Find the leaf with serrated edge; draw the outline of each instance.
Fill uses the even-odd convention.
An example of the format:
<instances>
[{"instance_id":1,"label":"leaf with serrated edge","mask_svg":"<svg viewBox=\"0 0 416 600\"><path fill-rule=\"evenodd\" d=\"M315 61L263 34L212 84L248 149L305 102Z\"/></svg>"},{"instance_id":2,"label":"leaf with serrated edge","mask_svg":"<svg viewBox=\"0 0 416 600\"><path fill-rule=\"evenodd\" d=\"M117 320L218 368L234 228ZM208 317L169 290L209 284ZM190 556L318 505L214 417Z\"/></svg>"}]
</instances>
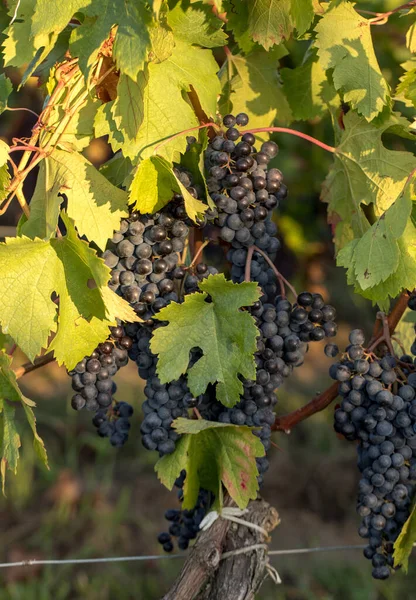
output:
<instances>
[{"instance_id":1,"label":"leaf with serrated edge","mask_svg":"<svg viewBox=\"0 0 416 600\"><path fill-rule=\"evenodd\" d=\"M293 30L294 26L291 15L291 0L253 0L251 4L248 23L249 30L253 39L260 44L267 50L276 45L289 38Z\"/></svg>"},{"instance_id":2,"label":"leaf with serrated edge","mask_svg":"<svg viewBox=\"0 0 416 600\"><path fill-rule=\"evenodd\" d=\"M244 306L252 305L260 297L256 282L246 282L235 284L226 280L223 274L210 276L198 285L203 293L196 293L186 296L183 304L172 303L157 314L157 320L167 321L168 325L155 330L150 344L153 353L159 355L157 370L158 376L163 383L177 379L187 371L189 388L195 397L205 392L209 383L216 384L217 399L227 407L234 406L239 400L243 387L238 375L251 379L255 379L255 364L253 356L256 348L256 338L258 331L249 312L239 310ZM202 349L203 355L188 371L190 350L196 347ZM206 302L209 293L213 302Z\"/></svg>"},{"instance_id":3,"label":"leaf with serrated edge","mask_svg":"<svg viewBox=\"0 0 416 600\"><path fill-rule=\"evenodd\" d=\"M16 427L15 416L15 407L0 399L0 439L1 455L0 470L2 482L2 492L5 494L6 471L9 470L16 475L19 456L19 449L21 445L20 437Z\"/></svg>"},{"instance_id":4,"label":"leaf with serrated edge","mask_svg":"<svg viewBox=\"0 0 416 600\"><path fill-rule=\"evenodd\" d=\"M264 455L264 449L259 439L253 435L253 430L248 427L201 420L191 420L180 418L173 422L173 427L184 436L177 443L175 452L160 459L155 467L158 477L168 489L172 489L176 479L184 469L187 473L183 490L184 494L183 508L190 509L194 507L200 487L210 491L216 496L213 508L222 511L222 483L231 497L241 509L245 508L250 500L256 498L258 487L257 479L258 473L255 459Z\"/></svg>"},{"instance_id":5,"label":"leaf with serrated edge","mask_svg":"<svg viewBox=\"0 0 416 600\"><path fill-rule=\"evenodd\" d=\"M60 205L64 199L58 195L61 189L61 181L54 177L54 173L50 174L51 164L48 159L44 159L40 164L34 192L30 202L30 214L28 218L21 226L19 234L32 238L48 239L55 234L59 216Z\"/></svg>"},{"instance_id":6,"label":"leaf with serrated edge","mask_svg":"<svg viewBox=\"0 0 416 600\"><path fill-rule=\"evenodd\" d=\"M220 85L216 75L218 66L210 50L201 49L187 44L181 40L177 40L174 51L170 57L161 63L149 63L148 68L148 81L145 87L141 86L144 109L143 123L134 142L125 141L123 148L124 155L134 159L138 156L142 160L153 155L156 147L160 145L156 153L171 162L179 160L180 156L186 149L186 134L170 139L178 133L200 125L191 105L183 96L184 92L190 92L192 88L197 95L203 111L209 117L214 117L217 107L217 97L220 91ZM199 69L194 69L197 63Z\"/></svg>"},{"instance_id":7,"label":"leaf with serrated edge","mask_svg":"<svg viewBox=\"0 0 416 600\"><path fill-rule=\"evenodd\" d=\"M141 212L142 214L153 213L164 207L172 199L174 191L182 194L185 204L185 208L189 217L195 221L198 214L203 214L207 208L205 204L192 196L175 175L170 164L163 158L159 156L153 156L141 162L134 177L130 187L130 195L129 202L134 204L135 209Z\"/></svg>"},{"instance_id":8,"label":"leaf with serrated edge","mask_svg":"<svg viewBox=\"0 0 416 600\"><path fill-rule=\"evenodd\" d=\"M81 154L55 150L46 159L49 163L48 185L50 189L57 190L65 194L68 200L67 213L74 221L80 235L85 235L89 241L95 242L99 248L105 249L108 240L117 229L121 218L128 215L127 208L127 193L114 186Z\"/></svg>"},{"instance_id":9,"label":"leaf with serrated edge","mask_svg":"<svg viewBox=\"0 0 416 600\"><path fill-rule=\"evenodd\" d=\"M333 2L316 27L317 37L315 42L322 67L324 70L333 69L333 82L336 89L343 92L344 101L348 103L369 121L375 118L390 101L389 87L381 72L374 50L371 34L370 21L360 15L354 8L354 4L348 1Z\"/></svg>"},{"instance_id":10,"label":"leaf with serrated edge","mask_svg":"<svg viewBox=\"0 0 416 600\"><path fill-rule=\"evenodd\" d=\"M106 322L106 327L115 324L120 301L110 304L107 284L110 276L110 270L87 243L79 239L71 221L63 214L67 232L65 237L44 241L25 238L8 238L5 243L0 244L0 256L2 267L0 274L0 285L3 293L0 297L0 320L4 333L9 333L31 360L46 346L50 332L56 332L51 346L59 363L64 362L69 369L97 346L94 331L97 326L96 319ZM58 307L50 298L54 291L60 296L59 325L56 320ZM91 279L97 286L93 290L87 285ZM106 338L103 325L100 330L103 334L100 342ZM133 320L137 320L132 310L129 315ZM78 341L78 330L81 334Z\"/></svg>"},{"instance_id":11,"label":"leaf with serrated edge","mask_svg":"<svg viewBox=\"0 0 416 600\"><path fill-rule=\"evenodd\" d=\"M294 119L299 120L305 120L314 118L318 116L323 116L327 109L328 96L325 101L322 94L325 91L330 93L330 87L328 84L325 72L316 58L312 57L300 66L293 69L283 68L280 72L283 82L283 89L293 114ZM337 94L332 93L332 98Z\"/></svg>"},{"instance_id":12,"label":"leaf with serrated edge","mask_svg":"<svg viewBox=\"0 0 416 600\"><path fill-rule=\"evenodd\" d=\"M275 120L287 125L292 119L291 110L278 79L278 59L288 53L284 47L279 47L267 53L263 49L256 50L246 57L239 55L229 56L233 69L233 77L229 78L228 69L221 71L221 81L223 92L220 107L223 114L235 110L235 112L246 112L250 120L250 128L271 126Z\"/></svg>"},{"instance_id":13,"label":"leaf with serrated edge","mask_svg":"<svg viewBox=\"0 0 416 600\"><path fill-rule=\"evenodd\" d=\"M6 110L7 106L7 102L13 88L10 79L8 78L2 73L0 76L0 114Z\"/></svg>"},{"instance_id":14,"label":"leaf with serrated edge","mask_svg":"<svg viewBox=\"0 0 416 600\"><path fill-rule=\"evenodd\" d=\"M314 18L313 0L291 0L290 12L292 19L293 24L298 34L298 36L302 36L309 28Z\"/></svg>"},{"instance_id":15,"label":"leaf with serrated edge","mask_svg":"<svg viewBox=\"0 0 416 600\"><path fill-rule=\"evenodd\" d=\"M394 551L393 555L395 567L402 566L405 573L407 573L408 567L408 559L413 549L413 545L416 540L416 519L415 515L416 499L414 499L409 517L403 526L399 535L394 544Z\"/></svg>"},{"instance_id":16,"label":"leaf with serrated edge","mask_svg":"<svg viewBox=\"0 0 416 600\"><path fill-rule=\"evenodd\" d=\"M143 122L144 112L143 98L140 91L145 87L148 79L142 70L139 74L139 82L134 81L126 75L121 74L117 88L117 97L114 102L111 110L114 121L117 127L121 132L125 140L131 142L135 142L139 129Z\"/></svg>"},{"instance_id":17,"label":"leaf with serrated edge","mask_svg":"<svg viewBox=\"0 0 416 600\"><path fill-rule=\"evenodd\" d=\"M183 39L186 43L212 48L220 46L224 46L227 42L227 35L222 30L223 23L213 14L211 7L204 5L184 7L182 3L178 3L168 12L167 21L173 32L176 38Z\"/></svg>"},{"instance_id":18,"label":"leaf with serrated edge","mask_svg":"<svg viewBox=\"0 0 416 600\"><path fill-rule=\"evenodd\" d=\"M383 145L382 135L389 130L398 133L401 125L408 125L408 122L395 114L390 115L384 122L378 125L367 122L351 110L343 119L345 128L334 156L334 163L323 185L322 198L328 205L329 220L334 223L340 222L350 225L356 238L361 237L369 229L370 225L360 205L373 203L375 216L379 218L391 205L401 192L409 174L416 166L416 160L413 153L389 150ZM338 228L337 226L335 236L335 244L340 248Z\"/></svg>"}]
</instances>

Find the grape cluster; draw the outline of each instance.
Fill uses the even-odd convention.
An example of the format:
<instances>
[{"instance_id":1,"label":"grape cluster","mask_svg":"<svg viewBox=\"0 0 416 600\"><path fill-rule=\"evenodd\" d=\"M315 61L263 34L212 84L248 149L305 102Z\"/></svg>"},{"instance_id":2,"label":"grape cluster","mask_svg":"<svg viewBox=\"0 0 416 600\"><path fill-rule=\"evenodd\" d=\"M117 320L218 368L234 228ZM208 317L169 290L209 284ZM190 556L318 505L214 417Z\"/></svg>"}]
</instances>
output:
<instances>
[{"instance_id":1,"label":"grape cluster","mask_svg":"<svg viewBox=\"0 0 416 600\"><path fill-rule=\"evenodd\" d=\"M69 374L72 380L72 387L75 392L70 403L75 410L85 409L96 413L92 423L98 428L98 433L104 437L109 437L112 445L119 447L126 441L129 425L121 423L115 427L118 415L114 407L122 405L129 406L125 403L118 404L112 397L116 390L116 385L112 379L121 367L125 366L128 362L128 351L132 345L132 339L126 335L123 326L118 326L111 329L111 336L107 341L99 345L97 349L89 356L80 361ZM104 421L108 421L108 426L103 425ZM127 408L123 408L125 413Z\"/></svg>"},{"instance_id":2,"label":"grape cluster","mask_svg":"<svg viewBox=\"0 0 416 600\"><path fill-rule=\"evenodd\" d=\"M186 550L191 540L195 539L199 531L199 527L210 507L213 500L211 493L201 488L198 495L197 501L194 508L190 510L184 509L170 509L166 511L165 518L170 524L168 532L163 532L158 536L158 540L166 552L171 552L174 547L173 540L177 538L177 545L180 550ZM186 476L185 470L181 474L175 482L175 486L179 488L178 497L181 502L183 498L182 490Z\"/></svg>"},{"instance_id":3,"label":"grape cluster","mask_svg":"<svg viewBox=\"0 0 416 600\"><path fill-rule=\"evenodd\" d=\"M92 421L94 426L97 428L97 432L100 437L106 437L110 438L110 443L116 447L122 447L127 440L130 427L130 418L133 414L133 410L132 406L125 402L114 402L111 408L106 410L101 409L97 412Z\"/></svg>"},{"instance_id":4,"label":"grape cluster","mask_svg":"<svg viewBox=\"0 0 416 600\"><path fill-rule=\"evenodd\" d=\"M409 515L412 501L416 490L416 376L414 360L410 355L402 356L400 360L388 353L379 358L367 352L364 346L365 339L362 330L353 330L349 337L350 343L340 361L330 367L330 376L338 382L338 390L342 400L334 415L335 430L349 440L358 440L358 466L362 476L360 480L357 509L362 521L359 531L360 536L369 540L363 555L372 561L374 578L387 579L393 567L393 545Z\"/></svg>"},{"instance_id":5,"label":"grape cluster","mask_svg":"<svg viewBox=\"0 0 416 600\"><path fill-rule=\"evenodd\" d=\"M193 398L187 386L185 377L182 376L179 380L166 384L162 384L156 374L157 357L151 352L150 341L153 330L161 325L157 323L153 323L146 326L134 324L127 325L127 330L134 340L129 352L129 357L137 363L140 377L146 381L144 392L146 398L142 405L144 417L140 430L142 435L142 443L147 450L157 450L160 456L172 453L175 449L175 443L179 436L171 426L173 420L179 417L188 417L188 409L192 404Z\"/></svg>"}]
</instances>

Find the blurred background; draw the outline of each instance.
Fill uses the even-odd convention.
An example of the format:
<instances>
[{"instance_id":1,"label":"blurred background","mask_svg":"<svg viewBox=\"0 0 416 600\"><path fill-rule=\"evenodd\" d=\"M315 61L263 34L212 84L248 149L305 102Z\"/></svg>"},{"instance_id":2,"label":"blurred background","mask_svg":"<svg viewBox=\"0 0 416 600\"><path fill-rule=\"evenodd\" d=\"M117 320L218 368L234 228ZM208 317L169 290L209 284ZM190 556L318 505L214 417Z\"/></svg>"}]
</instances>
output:
<instances>
[{"instance_id":1,"label":"blurred background","mask_svg":"<svg viewBox=\"0 0 416 600\"><path fill-rule=\"evenodd\" d=\"M0 561L18 561L27 559L72 558L160 554L157 534L165 529L164 511L179 506L175 492L169 493L158 481L153 470L157 456L141 447L139 430L144 387L132 363L119 372L117 399L129 402L136 409L129 441L122 449L112 449L108 440L97 437L89 414L77 414L70 408L70 380L64 369L52 364L25 376L21 381L22 390L37 403L38 430L47 445L51 471L39 467L31 450L31 432L23 432L20 466L17 476L8 475L7 497L0 496ZM270 453L271 466L261 495L277 509L282 521L273 534L272 549L279 549L363 543L357 533L358 519L355 512L357 474L355 445L337 438L332 428L333 406L297 426L290 435L275 432ZM274 165L283 171L290 194L275 216L283 246L278 259L278 267L300 292L304 289L320 293L338 309L338 346L345 347L350 328L364 327L369 337L376 312L367 301L355 296L346 284L344 270L335 267L330 229L326 223L326 207L319 200L320 187L331 164L331 156L320 149L294 137L280 135L275 139L281 148ZM183 562L179 560L92 565L9 568L0 570L0 600L53 600L85 598L89 600L155 600L170 587ZM283 582L279 587L267 581L258 596L259 600L386 600L415 597L416 569L411 561L408 576L398 573L385 583L371 579L371 566L359 550L272 558ZM305 363L279 391L278 413L284 414L302 405L328 386L330 360L323 354L323 344L312 344ZM403 39L409 21L394 15L386 26L374 28L374 42L381 68L394 89L402 72L398 66L408 58ZM36 117L20 111L3 113L0 122L0 137L10 143L13 137L28 136ZM11 97L10 106L25 106L39 113L44 99L33 77L21 92ZM330 120L321 120L293 125L327 143L333 143ZM96 140L86 149L86 156L98 166L111 157L106 139ZM20 214L15 203L0 220L0 238L13 235ZM308 43L289 43L290 56L283 58L282 66L292 68L299 65ZM360 8L381 11L397 7L395 2L359 2ZM409 141L386 138L385 143L392 149L412 149ZM36 178L34 172L27 184L27 198ZM20 73L11 71L7 73L18 84ZM16 366L27 359L16 353Z\"/></svg>"}]
</instances>

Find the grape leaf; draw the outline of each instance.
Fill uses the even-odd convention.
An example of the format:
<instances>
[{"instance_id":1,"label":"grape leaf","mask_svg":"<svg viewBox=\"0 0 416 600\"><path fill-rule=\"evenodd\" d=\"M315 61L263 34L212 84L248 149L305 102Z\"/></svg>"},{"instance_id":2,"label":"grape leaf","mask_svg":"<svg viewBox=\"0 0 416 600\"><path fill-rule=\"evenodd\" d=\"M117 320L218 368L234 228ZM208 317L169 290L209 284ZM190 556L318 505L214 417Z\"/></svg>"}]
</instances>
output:
<instances>
[{"instance_id":1,"label":"grape leaf","mask_svg":"<svg viewBox=\"0 0 416 600\"><path fill-rule=\"evenodd\" d=\"M6 110L7 106L7 102L13 88L10 79L6 77L3 72L0 76L0 114Z\"/></svg>"},{"instance_id":2,"label":"grape leaf","mask_svg":"<svg viewBox=\"0 0 416 600\"><path fill-rule=\"evenodd\" d=\"M324 115L327 108L327 102L336 96L328 83L325 72L322 68L316 57L312 57L300 66L293 69L281 69L280 72L283 82L283 89L295 120L305 120ZM326 92L325 101L324 98L324 92Z\"/></svg>"},{"instance_id":3,"label":"grape leaf","mask_svg":"<svg viewBox=\"0 0 416 600\"><path fill-rule=\"evenodd\" d=\"M210 117L216 114L217 97L220 92L220 86L216 73L218 68L211 51L190 46L181 40L176 40L176 45L171 57L160 63L149 63L148 68L148 76L138 83L138 92L143 98L144 113L142 123L135 140L128 140L124 138L111 115L112 108L108 108L108 103L99 110L96 122L96 135L108 135L114 151L122 148L123 154L133 160L150 158L154 153L155 147L161 145L156 152L170 162L179 161L180 155L186 148L186 134L171 138L182 131L198 126L199 122L189 102L184 96L184 92L190 92L192 88L197 95L203 111ZM197 63L199 69L194 69Z\"/></svg>"},{"instance_id":4,"label":"grape leaf","mask_svg":"<svg viewBox=\"0 0 416 600\"><path fill-rule=\"evenodd\" d=\"M407 309L395 329L394 337L399 339L400 345L393 338L393 345L398 356L401 356L403 353L411 355L411 347L415 339L416 312L409 309ZM404 348L404 353L402 349L402 348Z\"/></svg>"},{"instance_id":5,"label":"grape leaf","mask_svg":"<svg viewBox=\"0 0 416 600\"><path fill-rule=\"evenodd\" d=\"M19 449L21 445L20 437L16 427L15 416L15 407L0 399L0 442L1 452L0 471L2 482L2 490L5 495L5 490L6 473L8 469L16 475L19 456Z\"/></svg>"},{"instance_id":6,"label":"grape leaf","mask_svg":"<svg viewBox=\"0 0 416 600\"><path fill-rule=\"evenodd\" d=\"M15 407L8 403L20 402L24 410L33 434L33 440L35 452L43 464L48 468L48 460L46 450L43 441L37 433L35 416L32 408L37 405L23 395L17 383L15 374L11 368L11 358L5 353L1 351L0 354L0 436L2 451L0 472L1 470L3 494L5 487L6 470L8 469L16 473L19 456L20 440L15 421Z\"/></svg>"},{"instance_id":7,"label":"grape leaf","mask_svg":"<svg viewBox=\"0 0 416 600\"><path fill-rule=\"evenodd\" d=\"M415 53L416 51L416 27L415 10L411 9L408 14L411 14L413 19L414 19L408 30L406 34L406 46L411 53Z\"/></svg>"},{"instance_id":8,"label":"grape leaf","mask_svg":"<svg viewBox=\"0 0 416 600\"><path fill-rule=\"evenodd\" d=\"M151 27L149 31L151 40L151 49L148 55L148 60L151 62L160 63L167 59L171 56L175 46L175 40L172 32L164 27L159 25Z\"/></svg>"},{"instance_id":9,"label":"grape leaf","mask_svg":"<svg viewBox=\"0 0 416 600\"><path fill-rule=\"evenodd\" d=\"M313 0L291 0L290 12L292 19L294 28L297 30L298 36L302 36L309 28L314 18Z\"/></svg>"},{"instance_id":10,"label":"grape leaf","mask_svg":"<svg viewBox=\"0 0 416 600\"><path fill-rule=\"evenodd\" d=\"M139 129L143 122L144 110L142 91L146 86L147 81L146 72L140 71L138 78L138 82L134 81L127 75L121 74L117 88L117 97L111 107L112 116L116 126L123 136L125 142L135 142Z\"/></svg>"},{"instance_id":11,"label":"grape leaf","mask_svg":"<svg viewBox=\"0 0 416 600\"><path fill-rule=\"evenodd\" d=\"M62 4L56 3L51 4L48 0L36 0L36 5L32 21L32 33L35 37L44 36L53 32L58 33L62 31L76 12L80 12L84 16L79 27L75 28L71 37L71 54L80 57L80 67L86 74L96 56L101 45L108 36L113 26L117 25L113 51L113 55L120 71L135 80L139 72L143 68L150 42L148 27L151 21L151 15L147 8L146 3L142 0L134 2L118 2L118 0L71 0Z\"/></svg>"},{"instance_id":12,"label":"grape leaf","mask_svg":"<svg viewBox=\"0 0 416 600\"><path fill-rule=\"evenodd\" d=\"M233 0L224 0L224 7L227 17L227 21L226 26L227 30L232 32L233 37L242 51L247 54L254 50L256 47L259 48L259 46L251 37L248 25L249 9L249 3Z\"/></svg>"},{"instance_id":13,"label":"grape leaf","mask_svg":"<svg viewBox=\"0 0 416 600\"><path fill-rule=\"evenodd\" d=\"M208 137L206 128L199 130L199 140L189 145L186 151L181 158L181 166L192 173L193 183L203 189L205 195L204 199L210 208L214 208L215 206L209 194L206 180L203 174L204 172L204 152L208 145Z\"/></svg>"},{"instance_id":14,"label":"grape leaf","mask_svg":"<svg viewBox=\"0 0 416 600\"><path fill-rule=\"evenodd\" d=\"M322 68L326 70L333 69L333 82L336 90L343 92L345 102L347 102L370 122L390 103L389 87L382 74L374 51L370 28L370 21L359 15L354 8L354 3L344 0L330 5L326 13L321 19L315 29L317 33L316 44Z\"/></svg>"},{"instance_id":15,"label":"grape leaf","mask_svg":"<svg viewBox=\"0 0 416 600\"><path fill-rule=\"evenodd\" d=\"M216 384L217 399L226 406L231 407L239 401L243 388L239 374L249 379L255 378L255 364L253 356L256 346L256 338L258 331L251 316L239 308L253 304L259 298L259 291L255 282L247 282L236 284L226 280L223 274L210 276L198 285L203 293L196 293L186 296L183 304L172 303L158 313L157 319L168 322L167 326L158 328L154 333L151 342L152 352L159 355L157 369L158 375L163 383L177 379L187 371L190 391L196 396L203 394L209 383ZM204 355L188 370L190 349L199 347ZM209 295L213 302L206 302Z\"/></svg>"},{"instance_id":16,"label":"grape leaf","mask_svg":"<svg viewBox=\"0 0 416 600\"><path fill-rule=\"evenodd\" d=\"M174 33L175 38L183 39L186 43L212 48L220 46L224 46L227 42L227 36L222 29L223 23L214 16L211 7L205 6L200 3L197 5L187 6L183 2L179 2L168 12L167 21Z\"/></svg>"},{"instance_id":17,"label":"grape leaf","mask_svg":"<svg viewBox=\"0 0 416 600\"><path fill-rule=\"evenodd\" d=\"M416 540L416 520L415 516L416 500L413 501L410 515L403 526L399 535L394 544L394 551L393 555L395 567L402 566L404 572L407 573L408 569L408 561L413 549L413 545Z\"/></svg>"},{"instance_id":18,"label":"grape leaf","mask_svg":"<svg viewBox=\"0 0 416 600\"><path fill-rule=\"evenodd\" d=\"M407 61L401 65L405 72L400 78L400 82L397 87L396 92L396 97L404 102L407 106L411 106L416 107L416 59L411 60Z\"/></svg>"},{"instance_id":19,"label":"grape leaf","mask_svg":"<svg viewBox=\"0 0 416 600\"><path fill-rule=\"evenodd\" d=\"M133 170L131 160L123 156L121 152L120 151L100 167L100 173L103 175L116 187L125 186L125 182Z\"/></svg>"},{"instance_id":20,"label":"grape leaf","mask_svg":"<svg viewBox=\"0 0 416 600\"><path fill-rule=\"evenodd\" d=\"M388 311L390 306L390 298L395 298L400 294L403 289L413 289L416 284L416 230L412 223L409 222L402 237L397 240L399 251L399 259L397 269L384 281L373 287L362 290L357 281L354 270L350 268L354 249L354 244L347 245L343 251L338 254L337 263L340 266L344 266L347 270L347 279L348 283L355 286L355 292L370 300L375 304L378 304L381 310ZM355 244L359 240L354 240Z\"/></svg>"},{"instance_id":21,"label":"grape leaf","mask_svg":"<svg viewBox=\"0 0 416 600\"><path fill-rule=\"evenodd\" d=\"M239 508L244 509L250 500L256 498L258 487L257 479L258 473L255 459L264 455L264 449L259 439L253 435L252 428L209 421L178 418L173 424L174 429L183 436L177 444L175 452L164 456L157 462L155 469L160 480L168 489L172 489L176 478L180 475L182 470L186 470L186 477L183 490L184 494L183 509L192 509L195 505L200 487L210 491L215 495L214 509L222 511L222 483Z\"/></svg>"},{"instance_id":22,"label":"grape leaf","mask_svg":"<svg viewBox=\"0 0 416 600\"><path fill-rule=\"evenodd\" d=\"M18 234L31 238L49 239L55 234L58 221L61 201L63 201L63 197L58 197L61 187L60 181L54 178L51 172L51 164L48 159L44 159L40 164L34 192L30 202L30 214L28 219L22 223Z\"/></svg>"},{"instance_id":23,"label":"grape leaf","mask_svg":"<svg viewBox=\"0 0 416 600\"><path fill-rule=\"evenodd\" d=\"M93 138L94 128L94 120L98 109L101 104L99 100L89 96L84 105L77 110L72 118L68 127L60 138L59 147L69 151L82 151L87 147ZM48 118L48 126L53 127L58 125L66 114L62 106L58 104L54 106Z\"/></svg>"},{"instance_id":24,"label":"grape leaf","mask_svg":"<svg viewBox=\"0 0 416 600\"><path fill-rule=\"evenodd\" d=\"M365 233L358 241L349 242L354 245L351 255L347 245L338 255L340 262L344 263L343 252L348 253L349 269L353 269L358 283L362 290L373 287L386 279L396 271L401 255L398 240L404 233L412 207L412 202L409 192L408 187L406 193L402 194L398 198Z\"/></svg>"},{"instance_id":25,"label":"grape leaf","mask_svg":"<svg viewBox=\"0 0 416 600\"><path fill-rule=\"evenodd\" d=\"M8 239L0 245L0 256L2 263L0 282L3 292L0 298L0 320L4 333L9 333L31 361L47 344L50 332L56 333L50 347L60 365L63 361L69 369L97 346L97 319L104 323L100 329L102 342L109 325L115 324L118 310L123 306L123 317L128 310L131 321L137 320L134 310L107 288L110 271L87 243L79 239L71 221L63 214L67 233L65 237L44 241L39 239L31 240L25 237ZM59 308L51 298L53 292L59 297ZM96 283L94 289L87 284L91 281ZM108 300L114 296L115 300L111 304ZM86 333L78 337L78 331ZM91 336L86 340L88 329Z\"/></svg>"},{"instance_id":26,"label":"grape leaf","mask_svg":"<svg viewBox=\"0 0 416 600\"><path fill-rule=\"evenodd\" d=\"M221 71L221 81L223 89L223 94L220 109L223 114L234 111L238 112L245 111L250 119L250 128L271 126L275 120L284 123L289 123L292 119L290 107L279 83L277 70L278 66L278 60L287 53L285 47L279 47L271 51L257 50L246 57L239 55L228 56L233 68L233 75L230 79L227 69Z\"/></svg>"},{"instance_id":27,"label":"grape leaf","mask_svg":"<svg viewBox=\"0 0 416 600\"><path fill-rule=\"evenodd\" d=\"M45 183L43 199L44 203L42 209L42 194L40 188L35 191L36 207L36 212L29 217L27 228L31 236L44 237L45 224L40 216L43 209L46 215L56 214L56 208L62 201L57 192L64 193L68 200L67 213L74 221L80 235L84 235L91 241L95 242L99 248L104 249L114 230L118 229L120 219L128 214L127 209L127 193L115 187L85 158L80 154L67 152L60 150L54 150L50 156L44 159L48 164L44 167L44 176L38 184Z\"/></svg>"},{"instance_id":28,"label":"grape leaf","mask_svg":"<svg viewBox=\"0 0 416 600\"><path fill-rule=\"evenodd\" d=\"M375 217L380 217L396 199L403 188L409 174L416 167L416 160L412 153L388 150L382 143L382 135L388 131L400 134L403 126L403 135L406 135L407 121L394 113L377 126L375 126L351 111L343 117L345 129L342 134L340 142L334 155L334 163L324 183L322 194L323 201L328 202L329 221L335 224L341 221L342 227L337 226L335 234L336 247L342 247L346 226L352 231L352 237L360 237L371 227L361 206L373 203Z\"/></svg>"},{"instance_id":29,"label":"grape leaf","mask_svg":"<svg viewBox=\"0 0 416 600\"><path fill-rule=\"evenodd\" d=\"M277 45L290 37L294 27L291 16L291 0L252 0L248 22L249 31L253 39L264 47L268 51L273 45Z\"/></svg>"},{"instance_id":30,"label":"grape leaf","mask_svg":"<svg viewBox=\"0 0 416 600\"><path fill-rule=\"evenodd\" d=\"M134 208L143 214L156 212L165 206L172 198L174 192L179 192L183 196L187 213L191 219L195 221L198 215L203 214L208 207L190 194L175 175L169 163L164 159L158 156L153 156L141 162L137 170L130 187L130 195L129 202L134 204Z\"/></svg>"},{"instance_id":31,"label":"grape leaf","mask_svg":"<svg viewBox=\"0 0 416 600\"><path fill-rule=\"evenodd\" d=\"M17 6L10 7L9 14L15 17L14 22L7 28L7 35L3 43L4 67L12 66L19 67L33 62L34 66L46 58L53 47L59 34L52 28L50 32L32 36L31 30L33 17L35 6L33 0L21 0ZM16 16L14 14L16 7Z\"/></svg>"}]
</instances>

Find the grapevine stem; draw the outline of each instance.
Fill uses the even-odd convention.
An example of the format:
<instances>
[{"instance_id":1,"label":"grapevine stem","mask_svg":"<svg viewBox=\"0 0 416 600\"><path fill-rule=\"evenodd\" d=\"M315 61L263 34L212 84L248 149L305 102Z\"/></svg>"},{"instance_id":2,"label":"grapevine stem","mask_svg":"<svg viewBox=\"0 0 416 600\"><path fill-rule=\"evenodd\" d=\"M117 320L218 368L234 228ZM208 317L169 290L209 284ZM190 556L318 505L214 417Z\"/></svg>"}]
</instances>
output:
<instances>
[{"instance_id":1,"label":"grapevine stem","mask_svg":"<svg viewBox=\"0 0 416 600\"><path fill-rule=\"evenodd\" d=\"M159 143L154 149L153 154L156 155L159 148L168 143L174 139L187 133L197 130L210 127L217 128L216 124L212 122L208 122L179 132L168 138Z\"/></svg>"},{"instance_id":2,"label":"grapevine stem","mask_svg":"<svg viewBox=\"0 0 416 600\"><path fill-rule=\"evenodd\" d=\"M28 219L30 215L30 211L21 187L19 187L16 191L16 197L21 207L23 212Z\"/></svg>"},{"instance_id":3,"label":"grapevine stem","mask_svg":"<svg viewBox=\"0 0 416 600\"><path fill-rule=\"evenodd\" d=\"M261 132L268 132L287 133L299 137L308 141L318 146L327 151L332 153L336 153L337 149L324 143L309 135L299 131L290 128L280 127L265 127L263 128L259 128L249 129L241 131L241 134L247 133L251 133L253 134Z\"/></svg>"},{"instance_id":4,"label":"grapevine stem","mask_svg":"<svg viewBox=\"0 0 416 600\"><path fill-rule=\"evenodd\" d=\"M14 370L15 375L17 379L28 373L41 367L55 360L52 352L48 353L35 359L34 363L26 363Z\"/></svg>"},{"instance_id":5,"label":"grapevine stem","mask_svg":"<svg viewBox=\"0 0 416 600\"><path fill-rule=\"evenodd\" d=\"M192 260L188 268L191 269L197 262L203 250L210 242L210 240L205 240L199 247Z\"/></svg>"},{"instance_id":6,"label":"grapevine stem","mask_svg":"<svg viewBox=\"0 0 416 600\"><path fill-rule=\"evenodd\" d=\"M275 265L268 255L263 251L261 249L254 245L253 247L255 251L261 254L270 266L274 272L277 278L285 283L294 296L296 299L298 295L295 289L285 277L280 273Z\"/></svg>"},{"instance_id":7,"label":"grapevine stem","mask_svg":"<svg viewBox=\"0 0 416 600\"><path fill-rule=\"evenodd\" d=\"M35 116L38 120L39 116L37 113L30 109L25 107L13 107L15 108L10 107L6 107L6 109L5 110L13 112L18 111L23 111L28 112Z\"/></svg>"},{"instance_id":8,"label":"grapevine stem","mask_svg":"<svg viewBox=\"0 0 416 600\"><path fill-rule=\"evenodd\" d=\"M254 251L254 247L253 245L249 247L247 254L245 266L245 275L244 279L246 283L251 281L251 264Z\"/></svg>"}]
</instances>

